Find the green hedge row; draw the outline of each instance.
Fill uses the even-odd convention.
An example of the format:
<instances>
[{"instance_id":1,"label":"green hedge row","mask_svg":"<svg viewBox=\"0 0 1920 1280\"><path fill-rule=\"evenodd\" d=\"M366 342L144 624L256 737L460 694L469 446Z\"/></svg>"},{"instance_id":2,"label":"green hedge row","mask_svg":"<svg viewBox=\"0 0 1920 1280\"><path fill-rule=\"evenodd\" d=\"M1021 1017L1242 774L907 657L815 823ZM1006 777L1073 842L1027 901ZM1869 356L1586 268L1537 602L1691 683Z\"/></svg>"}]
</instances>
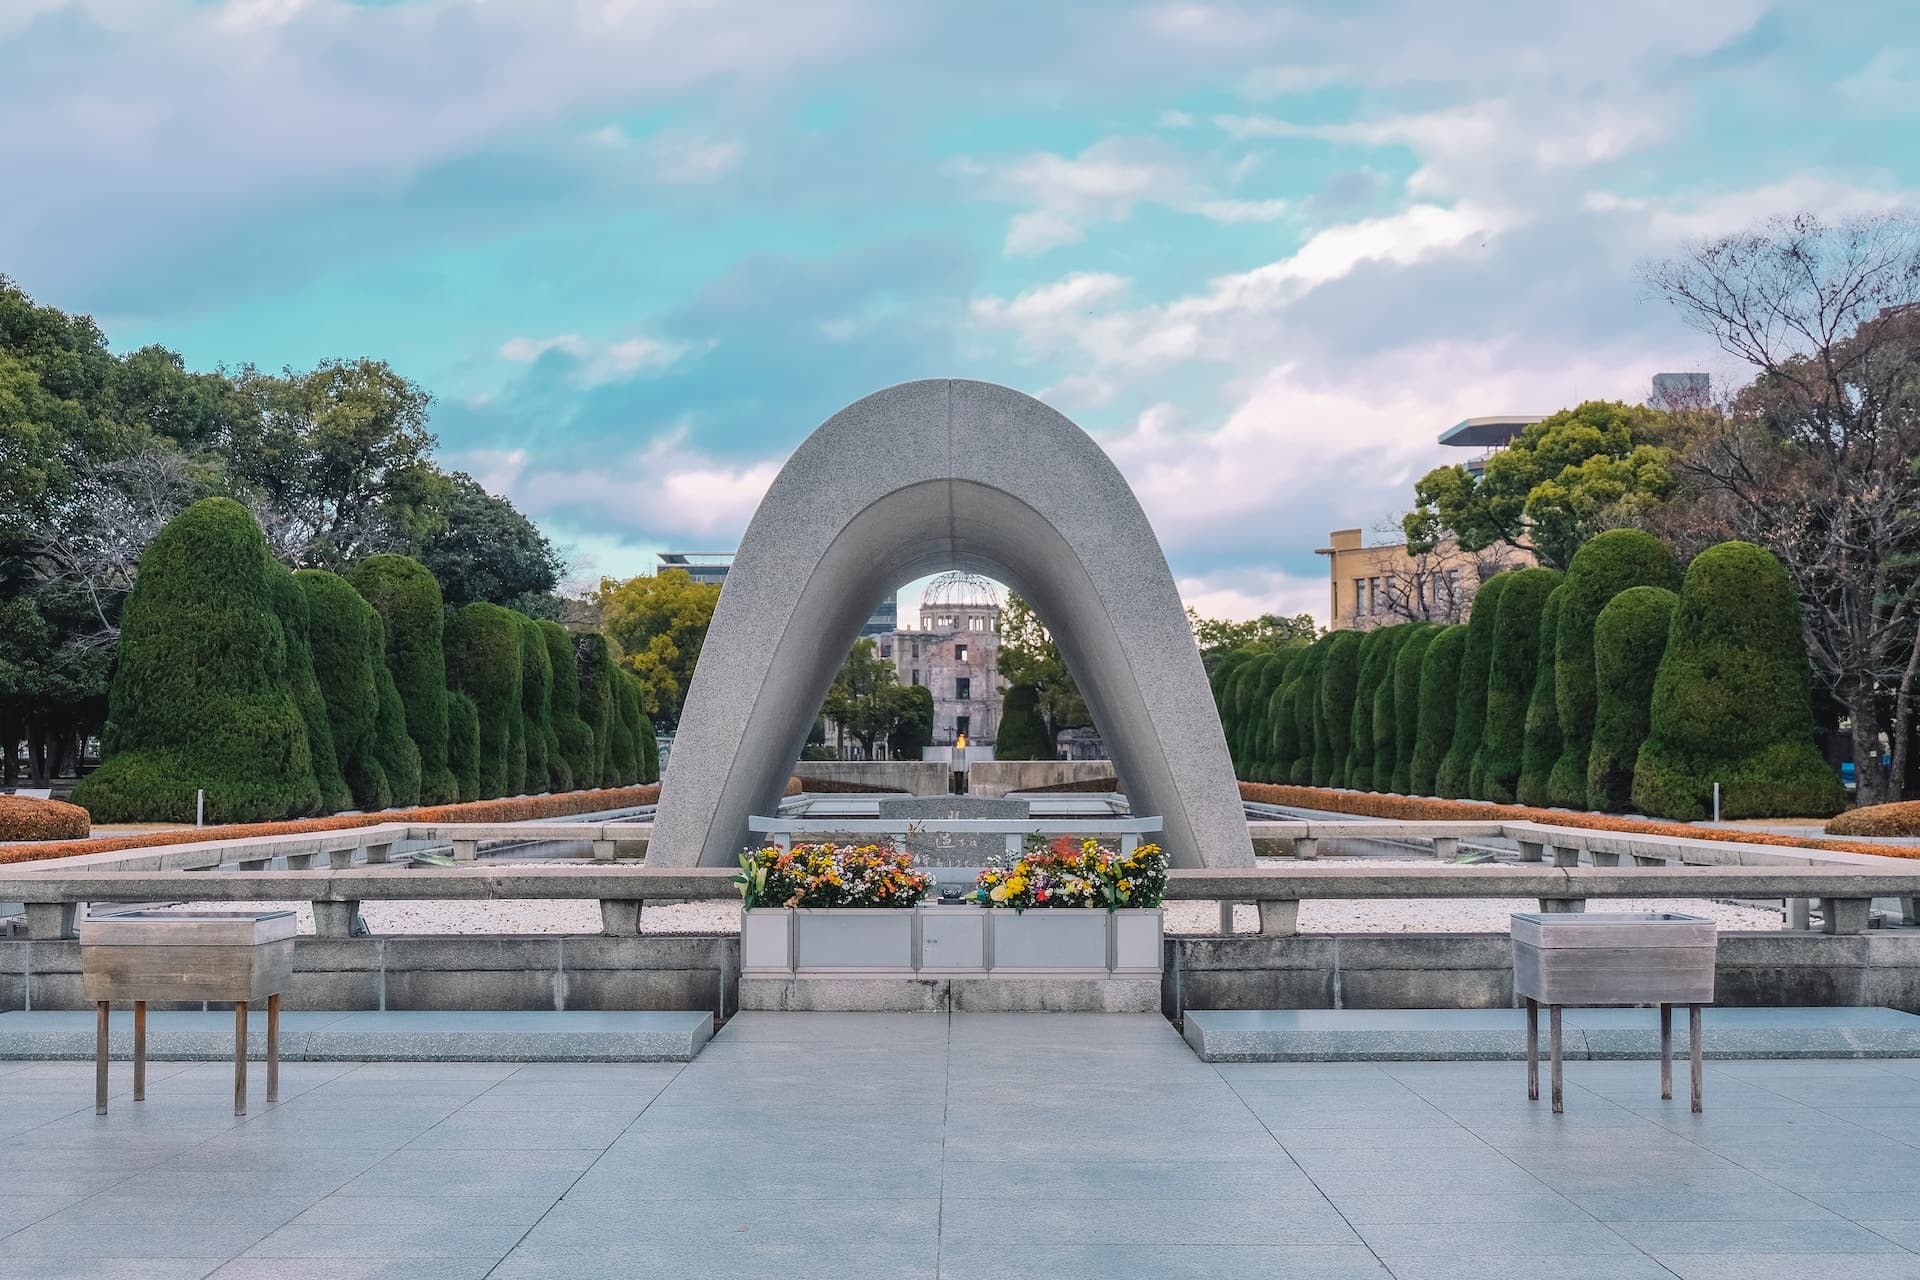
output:
<instances>
[{"instance_id":1,"label":"green hedge row","mask_svg":"<svg viewBox=\"0 0 1920 1280\"><path fill-rule=\"evenodd\" d=\"M1722 817L1826 816L1845 806L1839 778L1814 747L1809 668L1792 584L1776 558L1749 543L1725 543L1700 554L1681 579L1668 548L1641 530L1613 530L1594 537L1573 557L1568 574L1533 568L1499 574L1481 584L1469 622L1452 626L1414 622L1365 632L1341 631L1279 652L1235 651L1216 665L1212 682L1229 750L1242 779L1656 815L1694 820L1710 813L1713 784L1720 784Z\"/></svg>"},{"instance_id":2,"label":"green hedge row","mask_svg":"<svg viewBox=\"0 0 1920 1280\"><path fill-rule=\"evenodd\" d=\"M240 503L220 497L196 503L164 528L145 552L125 612L100 768L79 783L74 797L97 821L194 821L197 792L205 790L208 822L264 821L358 808L362 811L658 780L657 749L639 681L614 661L602 635L579 635L492 604L473 603L447 618L439 585L421 563L401 556L371 556L344 578L318 569L290 573L272 557L258 524Z\"/></svg>"}]
</instances>

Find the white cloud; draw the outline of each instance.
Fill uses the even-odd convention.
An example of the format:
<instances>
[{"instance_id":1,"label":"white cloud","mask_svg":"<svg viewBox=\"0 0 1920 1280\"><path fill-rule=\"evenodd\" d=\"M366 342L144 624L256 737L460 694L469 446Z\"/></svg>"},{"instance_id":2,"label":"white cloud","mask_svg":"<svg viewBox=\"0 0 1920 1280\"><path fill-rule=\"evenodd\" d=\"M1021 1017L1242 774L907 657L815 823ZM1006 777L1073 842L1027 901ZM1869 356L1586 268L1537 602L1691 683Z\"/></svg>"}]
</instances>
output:
<instances>
[{"instance_id":1,"label":"white cloud","mask_svg":"<svg viewBox=\"0 0 1920 1280\"><path fill-rule=\"evenodd\" d=\"M573 333L547 337L516 336L502 343L496 352L501 358L518 363L532 363L553 352L558 352L577 364L571 375L576 384L591 387L625 380L642 373L663 370L695 350L694 344L637 337L602 344Z\"/></svg>"},{"instance_id":2,"label":"white cloud","mask_svg":"<svg viewBox=\"0 0 1920 1280\"><path fill-rule=\"evenodd\" d=\"M535 518L556 516L571 524L677 538L695 538L721 543L738 539L785 459L736 462L716 458L690 445L691 429L684 423L647 441L640 449L585 467L550 467L526 450L469 452L457 460L491 491L502 493Z\"/></svg>"},{"instance_id":3,"label":"white cloud","mask_svg":"<svg viewBox=\"0 0 1920 1280\"><path fill-rule=\"evenodd\" d=\"M609 124L587 134L589 142L609 151L631 154L643 177L659 182L676 185L694 185L713 181L738 168L746 152L745 143L736 138L717 138L701 134L659 133L638 139L630 138L617 124Z\"/></svg>"},{"instance_id":4,"label":"white cloud","mask_svg":"<svg viewBox=\"0 0 1920 1280\"><path fill-rule=\"evenodd\" d=\"M1244 621L1272 613L1288 617L1306 612L1325 624L1329 602L1328 582L1272 569L1237 569L1179 578L1176 583L1183 602L1204 618Z\"/></svg>"}]
</instances>

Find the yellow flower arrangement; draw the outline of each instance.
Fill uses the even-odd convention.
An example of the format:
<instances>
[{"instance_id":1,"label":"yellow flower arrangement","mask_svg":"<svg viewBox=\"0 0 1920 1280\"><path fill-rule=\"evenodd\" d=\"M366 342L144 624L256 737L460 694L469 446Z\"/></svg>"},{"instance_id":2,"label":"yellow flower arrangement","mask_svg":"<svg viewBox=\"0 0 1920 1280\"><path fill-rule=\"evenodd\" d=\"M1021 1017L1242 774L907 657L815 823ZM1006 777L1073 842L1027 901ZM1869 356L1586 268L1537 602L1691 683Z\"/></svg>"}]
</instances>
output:
<instances>
[{"instance_id":1,"label":"yellow flower arrangement","mask_svg":"<svg viewBox=\"0 0 1920 1280\"><path fill-rule=\"evenodd\" d=\"M1017 859L997 861L981 871L972 899L986 906L1009 906L1020 912L1028 908L1155 907L1161 904L1166 881L1167 859L1157 844L1141 844L1124 856L1093 839L1063 837L1050 842L1040 835L1029 836L1025 850Z\"/></svg>"},{"instance_id":2,"label":"yellow flower arrangement","mask_svg":"<svg viewBox=\"0 0 1920 1280\"><path fill-rule=\"evenodd\" d=\"M913 908L933 886L934 876L914 868L911 855L880 843L853 847L825 843L793 846L785 851L774 845L744 852L740 859L741 873L733 878L747 907L836 907Z\"/></svg>"}]
</instances>

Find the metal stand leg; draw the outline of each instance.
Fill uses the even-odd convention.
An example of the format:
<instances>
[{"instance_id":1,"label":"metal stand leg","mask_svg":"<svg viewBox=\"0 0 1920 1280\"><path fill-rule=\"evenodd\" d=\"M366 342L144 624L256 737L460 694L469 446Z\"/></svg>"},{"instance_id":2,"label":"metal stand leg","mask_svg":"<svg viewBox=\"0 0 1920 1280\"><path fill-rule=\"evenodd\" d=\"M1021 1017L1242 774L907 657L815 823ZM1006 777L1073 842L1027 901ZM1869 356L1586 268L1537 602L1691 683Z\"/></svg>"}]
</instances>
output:
<instances>
[{"instance_id":1,"label":"metal stand leg","mask_svg":"<svg viewBox=\"0 0 1920 1280\"><path fill-rule=\"evenodd\" d=\"M1562 1080L1562 1009L1558 1004L1549 1006L1550 1032L1550 1078L1552 1110L1554 1114L1562 1114L1564 1110Z\"/></svg>"},{"instance_id":2,"label":"metal stand leg","mask_svg":"<svg viewBox=\"0 0 1920 1280\"><path fill-rule=\"evenodd\" d=\"M134 1002L133 1092L133 1101L142 1102L145 1097L147 1004L143 999Z\"/></svg>"},{"instance_id":3,"label":"metal stand leg","mask_svg":"<svg viewBox=\"0 0 1920 1280\"><path fill-rule=\"evenodd\" d=\"M247 1028L248 1002L242 1001L235 1004L235 1016L236 1020L235 1043L234 1100L236 1116L244 1116L246 1112L247 1064Z\"/></svg>"},{"instance_id":4,"label":"metal stand leg","mask_svg":"<svg viewBox=\"0 0 1920 1280\"><path fill-rule=\"evenodd\" d=\"M110 1005L105 1001L98 1001L97 1006L96 1062L96 1115L106 1115L108 1110L108 1082Z\"/></svg>"},{"instance_id":5,"label":"metal stand leg","mask_svg":"<svg viewBox=\"0 0 1920 1280\"><path fill-rule=\"evenodd\" d=\"M1703 1067L1702 1011L1700 1005L1689 1005L1689 1018L1691 1082L1691 1111L1695 1114L1702 1113Z\"/></svg>"},{"instance_id":6,"label":"metal stand leg","mask_svg":"<svg viewBox=\"0 0 1920 1280\"><path fill-rule=\"evenodd\" d=\"M1529 996L1526 1000L1527 1026L1526 1039L1527 1095L1530 1102L1539 1100L1538 1057L1539 1008L1537 1001Z\"/></svg>"},{"instance_id":7,"label":"metal stand leg","mask_svg":"<svg viewBox=\"0 0 1920 1280\"><path fill-rule=\"evenodd\" d=\"M1672 1099L1672 1007L1665 1003L1659 1005L1660 1025L1660 1068L1661 1100L1666 1101Z\"/></svg>"},{"instance_id":8,"label":"metal stand leg","mask_svg":"<svg viewBox=\"0 0 1920 1280\"><path fill-rule=\"evenodd\" d=\"M278 992L268 997L267 1016L267 1101L270 1105L278 1102L279 1052L279 1021L282 997Z\"/></svg>"}]
</instances>

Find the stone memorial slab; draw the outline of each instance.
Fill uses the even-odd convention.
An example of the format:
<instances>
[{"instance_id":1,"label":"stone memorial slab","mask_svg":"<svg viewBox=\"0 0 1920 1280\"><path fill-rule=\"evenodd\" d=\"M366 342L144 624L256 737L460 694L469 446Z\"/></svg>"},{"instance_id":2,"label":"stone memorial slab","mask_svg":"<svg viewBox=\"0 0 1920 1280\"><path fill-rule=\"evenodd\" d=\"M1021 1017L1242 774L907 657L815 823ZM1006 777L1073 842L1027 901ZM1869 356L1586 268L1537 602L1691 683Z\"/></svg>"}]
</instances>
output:
<instances>
[{"instance_id":1,"label":"stone memorial slab","mask_svg":"<svg viewBox=\"0 0 1920 1280\"><path fill-rule=\"evenodd\" d=\"M936 797L882 798L878 803L878 817L884 821L899 821L908 823L906 849L922 864L935 867L979 867L1007 850L1007 836L1003 833L946 832L914 829L919 823L961 819L1024 821L1030 816L1026 800L961 796L940 796Z\"/></svg>"}]
</instances>

